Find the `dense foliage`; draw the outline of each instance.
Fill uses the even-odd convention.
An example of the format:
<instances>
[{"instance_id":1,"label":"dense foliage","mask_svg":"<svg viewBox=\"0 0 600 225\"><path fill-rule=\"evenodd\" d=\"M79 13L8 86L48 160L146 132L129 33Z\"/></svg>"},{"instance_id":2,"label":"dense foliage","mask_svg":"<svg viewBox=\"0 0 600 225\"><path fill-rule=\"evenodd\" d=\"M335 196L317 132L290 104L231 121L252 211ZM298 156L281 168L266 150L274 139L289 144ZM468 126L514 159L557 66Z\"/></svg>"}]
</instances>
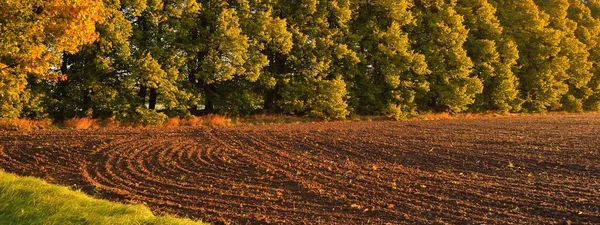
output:
<instances>
[{"instance_id":1,"label":"dense foliage","mask_svg":"<svg viewBox=\"0 0 600 225\"><path fill-rule=\"evenodd\" d=\"M140 122L201 113L220 113L232 115L246 115L256 113L280 113L342 119L350 115L384 115L399 119L425 112L455 112L474 111L531 112L600 110L600 1L574 0L254 0L32 0L0 1L0 118L49 118L60 120L75 117L113 118L119 120Z\"/></svg>"}]
</instances>

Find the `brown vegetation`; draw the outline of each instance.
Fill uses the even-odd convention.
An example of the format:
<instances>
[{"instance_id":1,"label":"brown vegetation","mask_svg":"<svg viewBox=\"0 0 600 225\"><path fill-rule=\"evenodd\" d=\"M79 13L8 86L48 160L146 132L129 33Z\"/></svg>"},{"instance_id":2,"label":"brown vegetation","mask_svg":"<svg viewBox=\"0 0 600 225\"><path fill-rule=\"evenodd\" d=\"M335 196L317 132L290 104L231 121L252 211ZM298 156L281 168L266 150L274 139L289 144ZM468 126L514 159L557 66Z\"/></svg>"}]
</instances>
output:
<instances>
[{"instance_id":1,"label":"brown vegetation","mask_svg":"<svg viewBox=\"0 0 600 225\"><path fill-rule=\"evenodd\" d=\"M206 125L212 127L218 127L229 126L231 123L231 119L227 118L226 116L214 114L210 114L208 115L203 117L203 121L204 120Z\"/></svg>"},{"instance_id":2,"label":"brown vegetation","mask_svg":"<svg viewBox=\"0 0 600 225\"><path fill-rule=\"evenodd\" d=\"M95 129L100 127L101 123L99 120L85 117L86 118L74 118L63 121L63 127L70 129L81 130L91 129Z\"/></svg>"},{"instance_id":3,"label":"brown vegetation","mask_svg":"<svg viewBox=\"0 0 600 225\"><path fill-rule=\"evenodd\" d=\"M28 131L35 130L48 129L53 128L52 122L49 120L38 120L16 119L0 119L0 131L4 130L5 131L22 131L26 132Z\"/></svg>"}]
</instances>

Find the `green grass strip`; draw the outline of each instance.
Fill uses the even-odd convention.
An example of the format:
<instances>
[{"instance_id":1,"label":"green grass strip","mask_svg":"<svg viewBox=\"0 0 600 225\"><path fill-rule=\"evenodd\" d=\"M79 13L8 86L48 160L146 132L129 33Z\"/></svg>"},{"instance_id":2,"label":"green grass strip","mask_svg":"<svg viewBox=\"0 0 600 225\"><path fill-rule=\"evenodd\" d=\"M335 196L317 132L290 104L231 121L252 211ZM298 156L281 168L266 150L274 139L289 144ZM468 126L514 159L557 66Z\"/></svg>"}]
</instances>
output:
<instances>
[{"instance_id":1,"label":"green grass strip","mask_svg":"<svg viewBox=\"0 0 600 225\"><path fill-rule=\"evenodd\" d=\"M80 191L75 191L65 187L49 184L40 179L29 177L20 177L0 170L0 224L23 224L32 225L41 224L45 225L86 224L92 225L97 224L144 225L158 224L183 225L202 225L206 223L167 216L155 216L145 205L129 205L116 203L105 200L96 199L87 195Z\"/></svg>"}]
</instances>

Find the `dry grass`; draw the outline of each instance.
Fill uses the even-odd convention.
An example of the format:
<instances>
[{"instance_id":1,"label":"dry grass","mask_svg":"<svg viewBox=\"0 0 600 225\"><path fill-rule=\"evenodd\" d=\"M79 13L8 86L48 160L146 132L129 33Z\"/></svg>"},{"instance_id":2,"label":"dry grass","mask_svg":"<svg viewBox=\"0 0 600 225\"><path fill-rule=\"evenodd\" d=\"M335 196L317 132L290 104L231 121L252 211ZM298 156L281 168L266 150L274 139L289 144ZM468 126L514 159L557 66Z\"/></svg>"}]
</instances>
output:
<instances>
[{"instance_id":1,"label":"dry grass","mask_svg":"<svg viewBox=\"0 0 600 225\"><path fill-rule=\"evenodd\" d=\"M322 119L318 119L314 118L297 116L287 115L275 115L259 114L257 115L252 115L247 117L237 118L235 121L236 124L259 125L268 124L296 123L304 123L324 121Z\"/></svg>"},{"instance_id":2,"label":"dry grass","mask_svg":"<svg viewBox=\"0 0 600 225\"><path fill-rule=\"evenodd\" d=\"M442 113L429 113L420 115L416 117L417 119L422 120L445 120L452 119L456 118L456 116L446 112Z\"/></svg>"},{"instance_id":3,"label":"dry grass","mask_svg":"<svg viewBox=\"0 0 600 225\"><path fill-rule=\"evenodd\" d=\"M165 123L160 126L165 127L201 127L205 126L214 127L221 127L239 125L264 125L268 124L303 123L319 122L324 120L307 117L288 115L270 115L262 114L236 118L230 118L224 115L210 114L202 116L193 116L185 118L176 117L167 119ZM107 128L128 127L141 128L146 126L140 124L124 123L111 118L102 120L89 118L73 118L65 121L60 124L54 124L49 120L6 119L0 119L0 130L11 131L19 131L26 132L34 130L50 129L60 127L78 130L90 129ZM535 113L512 113L490 112L482 113L459 113L455 114L447 113L426 113L413 117L405 119L405 121L432 120L446 120L469 119L485 118L504 117L527 116L543 115L547 114L554 115L564 115L573 113L561 112ZM385 116L364 116L354 115L345 121L390 121L391 119Z\"/></svg>"},{"instance_id":4,"label":"dry grass","mask_svg":"<svg viewBox=\"0 0 600 225\"><path fill-rule=\"evenodd\" d=\"M179 126L201 127L202 126L219 127L230 126L233 124L231 119L226 116L222 115L212 114L208 114L210 115L198 116L192 116L185 119L181 121L179 121ZM169 122L171 121L167 121L167 125Z\"/></svg>"},{"instance_id":5,"label":"dry grass","mask_svg":"<svg viewBox=\"0 0 600 225\"><path fill-rule=\"evenodd\" d=\"M13 131L20 131L27 132L32 130L36 130L47 129L53 128L52 122L49 120L37 120L17 119L0 119L0 130Z\"/></svg>"},{"instance_id":6,"label":"dry grass","mask_svg":"<svg viewBox=\"0 0 600 225\"><path fill-rule=\"evenodd\" d=\"M40 120L14 119L0 119L0 130L11 131L22 131L27 132L33 130L47 129L59 127L69 129L80 130L104 128L130 127L139 128L145 127L141 124L124 123L111 118L102 120L85 117L83 118L72 118L55 125L49 120ZM164 127L181 127L185 126L196 127L208 126L213 127L219 127L230 126L233 124L231 119L226 116L213 114L202 116L194 116L184 119L178 117L170 118L161 126Z\"/></svg>"},{"instance_id":7,"label":"dry grass","mask_svg":"<svg viewBox=\"0 0 600 225\"><path fill-rule=\"evenodd\" d=\"M100 125L101 127L110 128L123 127L123 125L122 123L118 121L113 118L109 118L101 121Z\"/></svg>"},{"instance_id":8,"label":"dry grass","mask_svg":"<svg viewBox=\"0 0 600 225\"><path fill-rule=\"evenodd\" d=\"M494 112L478 113L462 113L452 114L446 112L442 113L426 113L410 119L408 120L444 120L467 119L488 118L501 117L509 117L522 115L523 114L513 113ZM529 115L535 115L533 114L526 114Z\"/></svg>"},{"instance_id":9,"label":"dry grass","mask_svg":"<svg viewBox=\"0 0 600 225\"><path fill-rule=\"evenodd\" d=\"M178 124L177 126L181 126L200 127L204 126L217 127L223 127L230 126L233 124L231 119L226 116L214 114L211 114L203 116L192 116L182 120L177 118L178 121L174 120L171 122L172 118L167 121L166 126L174 126L174 122Z\"/></svg>"},{"instance_id":10,"label":"dry grass","mask_svg":"<svg viewBox=\"0 0 600 225\"><path fill-rule=\"evenodd\" d=\"M198 127L203 126L204 121L203 118L195 116L188 117L190 118L185 119L183 123L180 124L184 126Z\"/></svg>"},{"instance_id":11,"label":"dry grass","mask_svg":"<svg viewBox=\"0 0 600 225\"><path fill-rule=\"evenodd\" d=\"M205 117L204 122L205 120L205 125L213 127L220 127L227 126L231 125L231 119L230 119L227 117L222 115L210 114L205 116L203 117Z\"/></svg>"},{"instance_id":12,"label":"dry grass","mask_svg":"<svg viewBox=\"0 0 600 225\"><path fill-rule=\"evenodd\" d=\"M62 122L63 127L78 130L92 129L96 129L100 127L100 123L101 124L99 120L85 117L86 118L76 118L68 119Z\"/></svg>"},{"instance_id":13,"label":"dry grass","mask_svg":"<svg viewBox=\"0 0 600 225\"><path fill-rule=\"evenodd\" d=\"M182 125L183 125L181 119L178 117L173 117L173 118L166 119L168 120L162 125L165 127L178 127Z\"/></svg>"}]
</instances>

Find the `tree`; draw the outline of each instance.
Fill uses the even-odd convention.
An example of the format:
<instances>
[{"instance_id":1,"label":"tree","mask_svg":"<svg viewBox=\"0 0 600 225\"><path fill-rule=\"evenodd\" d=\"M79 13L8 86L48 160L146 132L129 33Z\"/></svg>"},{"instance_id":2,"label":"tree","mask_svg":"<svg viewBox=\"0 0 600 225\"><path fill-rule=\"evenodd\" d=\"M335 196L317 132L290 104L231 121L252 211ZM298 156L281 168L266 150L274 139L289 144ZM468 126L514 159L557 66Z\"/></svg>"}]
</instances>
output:
<instances>
[{"instance_id":1,"label":"tree","mask_svg":"<svg viewBox=\"0 0 600 225\"><path fill-rule=\"evenodd\" d=\"M568 77L569 59L561 53L561 43L563 36L561 32L548 26L550 23L548 14L540 11L537 5L531 0L496 0L495 3L498 10L498 16L506 34L512 38L517 44L519 52L518 67L517 75L521 84L520 91L525 101L524 108L530 111L539 112L550 110L559 110L562 106L561 101L563 97L569 89L566 83Z\"/></svg>"},{"instance_id":2,"label":"tree","mask_svg":"<svg viewBox=\"0 0 600 225\"><path fill-rule=\"evenodd\" d=\"M267 54L277 52L287 54L291 48L291 34L287 33L285 21L274 17L272 9L274 3L270 1L249 1L245 0L235 1L213 0L204 3L204 7L194 23L187 26L187 37L180 37L181 42L184 43L183 48L187 55L186 65L189 81L192 85L197 95L201 95L203 101L192 106L192 111L197 111L204 105L204 112L216 112L238 114L247 113L263 105L262 93L266 85L272 83L270 77L265 75L264 70L270 62Z\"/></svg>"},{"instance_id":3,"label":"tree","mask_svg":"<svg viewBox=\"0 0 600 225\"><path fill-rule=\"evenodd\" d=\"M464 18L464 23L469 30L468 36L465 46L468 56L474 61L474 66L471 72L473 76L478 77L483 83L483 92L477 95L473 108L479 110L520 111L522 102L519 97L518 84L518 79L513 72L519 56L516 44L503 33L503 29L499 21L496 16L496 8L486 0L465 0L463 1L458 1L457 10Z\"/></svg>"},{"instance_id":4,"label":"tree","mask_svg":"<svg viewBox=\"0 0 600 225\"><path fill-rule=\"evenodd\" d=\"M562 36L559 45L560 51L559 56L568 59L567 72L568 77L565 81L568 86L568 91L562 98L563 109L570 111L583 111L583 101L590 97L592 92L588 89L588 84L593 75L591 71L593 65L589 60L589 55L588 48L585 43L581 42L577 37L575 33L578 24L574 21L568 18L568 11L570 7L569 0L551 0L545 1L537 0L536 2L544 12L548 13L549 17L549 27L556 30Z\"/></svg>"},{"instance_id":5,"label":"tree","mask_svg":"<svg viewBox=\"0 0 600 225\"><path fill-rule=\"evenodd\" d=\"M0 2L0 50L0 117L8 117L12 118L19 117L26 105L38 104L40 97L32 96L29 85L48 81L55 82L61 79L66 79L65 75L58 73L63 52L71 54L77 52L82 45L90 43L96 40L95 24L103 21L104 12L103 3L99 1L85 0L66 1L58 0L33 0L31 1L4 1Z\"/></svg>"},{"instance_id":6,"label":"tree","mask_svg":"<svg viewBox=\"0 0 600 225\"><path fill-rule=\"evenodd\" d=\"M581 89L591 92L588 98L584 100L584 110L600 111L600 14L594 13L594 9L597 11L600 7L600 2L596 1L586 1L586 3L578 0L571 0L568 15L569 18L577 23L577 29L575 29L575 34L577 38L587 46L587 51L589 54L589 60L592 64L591 73L593 74L591 79L587 86L587 89ZM584 92L584 95L587 96L588 92Z\"/></svg>"},{"instance_id":7,"label":"tree","mask_svg":"<svg viewBox=\"0 0 600 225\"><path fill-rule=\"evenodd\" d=\"M248 59L244 66L246 71L244 76L237 77L217 84L218 95L215 96L215 106L219 111L237 115L243 115L253 113L259 111L272 110L273 102L275 93L276 77L283 72L279 70L282 62L281 58L286 57L290 52L293 46L292 35L288 30L286 20L278 17L275 13L274 8L276 1L237 1L235 8L240 19L240 26L242 33L248 37Z\"/></svg>"},{"instance_id":8,"label":"tree","mask_svg":"<svg viewBox=\"0 0 600 225\"><path fill-rule=\"evenodd\" d=\"M131 13L140 12L145 5L136 4L132 5L124 1L120 3L109 1L104 1L105 6L104 23L95 25L98 38L94 43L82 46L81 50L74 54L64 53L60 69L61 73L68 74L68 79L60 81L47 87L47 92L52 93L51 100L46 100L52 110L52 118L59 120L68 118L89 116L106 118L130 108L130 103L135 101L135 95L132 90L134 80L129 76L131 51L130 46L130 38L132 34L132 25L125 10Z\"/></svg>"},{"instance_id":9,"label":"tree","mask_svg":"<svg viewBox=\"0 0 600 225\"><path fill-rule=\"evenodd\" d=\"M149 110L156 110L159 101L162 108L172 115L185 114L190 104L195 100L194 95L186 86L187 81L187 74L183 72L185 65L186 57L183 53L185 49L177 44L178 37L188 34L183 24L196 20L200 12L200 5L194 0L182 0L170 1L148 0L144 10L132 19L135 25L131 42L133 49L132 75L136 77L139 88L139 97L144 108L147 101Z\"/></svg>"},{"instance_id":10,"label":"tree","mask_svg":"<svg viewBox=\"0 0 600 225\"><path fill-rule=\"evenodd\" d=\"M410 39L405 29L415 25L415 19L410 10L412 6L412 1L384 0L377 1L360 1L357 17L352 22L352 29L359 40L357 45L361 47L357 52L361 59L354 77L349 78L353 80L352 97L353 106L360 114L380 114L384 113L397 119L416 114L417 110L415 99L424 96L429 89L425 74L429 73L424 55L416 52L412 48Z\"/></svg>"},{"instance_id":11,"label":"tree","mask_svg":"<svg viewBox=\"0 0 600 225\"><path fill-rule=\"evenodd\" d=\"M467 110L469 106L474 103L476 95L482 92L483 86L481 80L472 76L471 71L473 67L473 62L467 55L466 51L463 47L467 39L468 31L463 23L463 17L454 10L456 6L456 1L430 0L417 0L413 9L417 19L417 25L412 32L412 38L416 39L415 49L417 49L424 54L431 73L428 77L428 81L430 84L430 92L421 101L422 108L427 108L439 111L461 112Z\"/></svg>"},{"instance_id":12,"label":"tree","mask_svg":"<svg viewBox=\"0 0 600 225\"><path fill-rule=\"evenodd\" d=\"M345 42L348 32L348 23L352 16L351 3L347 0L305 0L300 4L288 1L280 1L276 8L279 15L289 23L294 42L294 46L285 63L287 73L278 75L277 83L278 97L275 101L279 108L287 113L298 114L306 114L326 118L345 118L349 113L346 99L347 93L345 81L341 78L348 61L358 61L356 53L349 49ZM328 99L329 104L324 104L323 99Z\"/></svg>"},{"instance_id":13,"label":"tree","mask_svg":"<svg viewBox=\"0 0 600 225\"><path fill-rule=\"evenodd\" d=\"M599 18L600 16L600 0L588 0L584 1L581 1L586 4L586 6L590 9L591 13L591 15L595 18Z\"/></svg>"}]
</instances>

